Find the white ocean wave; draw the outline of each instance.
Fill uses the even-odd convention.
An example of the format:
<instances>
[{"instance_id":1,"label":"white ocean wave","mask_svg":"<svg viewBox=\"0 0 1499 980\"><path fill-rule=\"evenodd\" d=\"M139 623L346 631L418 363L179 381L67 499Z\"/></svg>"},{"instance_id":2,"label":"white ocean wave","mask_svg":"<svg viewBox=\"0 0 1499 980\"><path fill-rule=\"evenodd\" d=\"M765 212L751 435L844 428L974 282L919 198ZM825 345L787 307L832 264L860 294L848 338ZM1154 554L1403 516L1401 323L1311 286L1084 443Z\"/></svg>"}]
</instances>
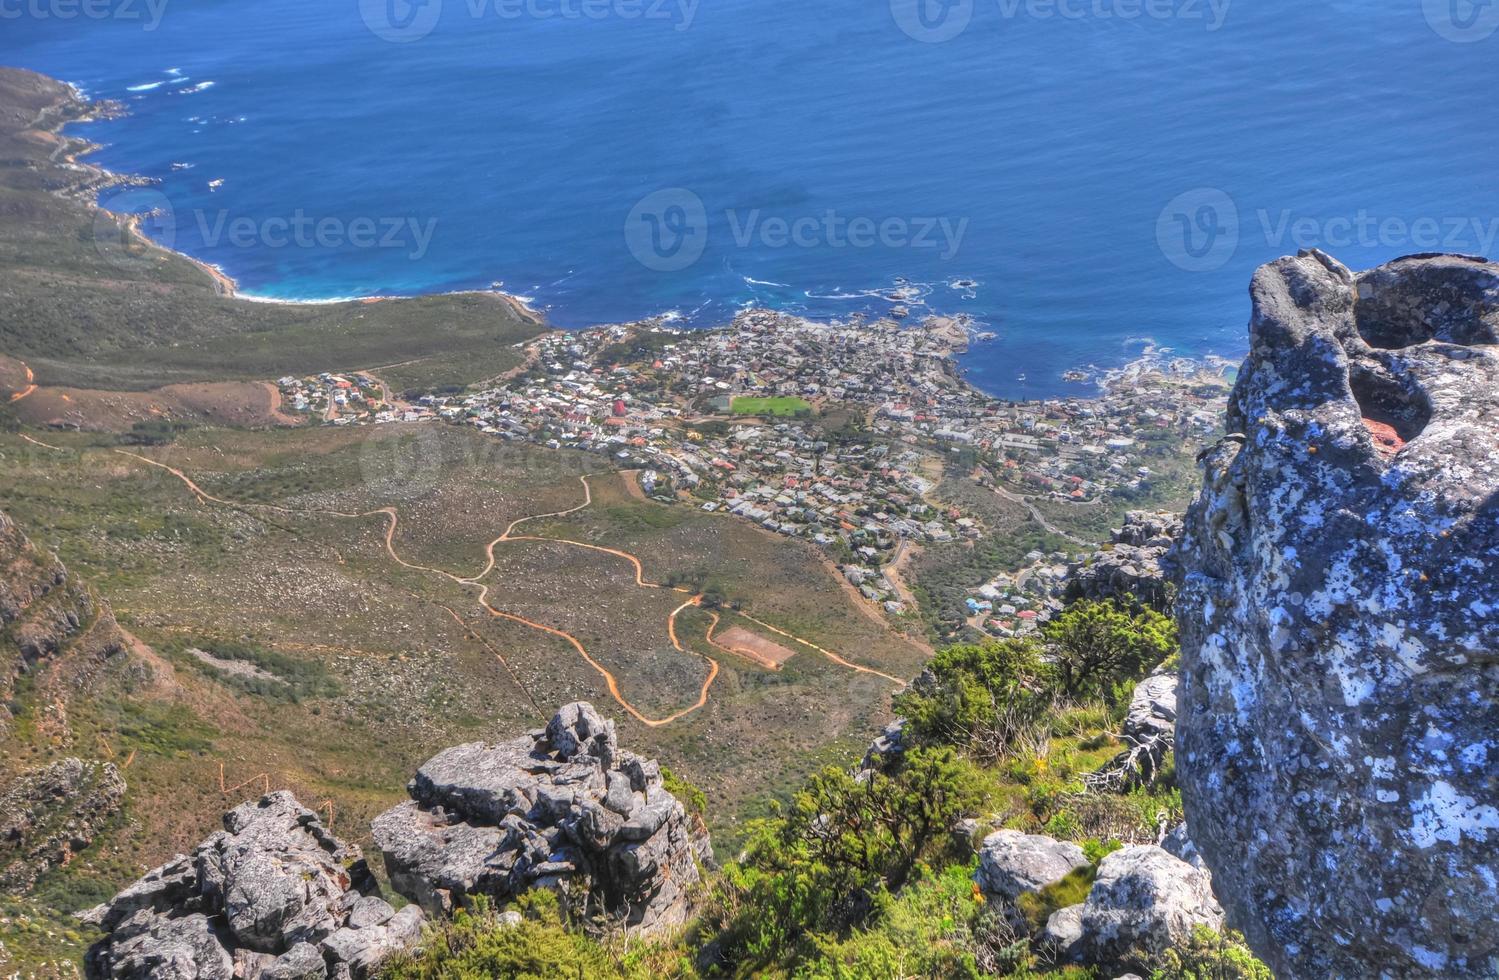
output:
<instances>
[{"instance_id":1,"label":"white ocean wave","mask_svg":"<svg viewBox=\"0 0 1499 980\"><path fill-rule=\"evenodd\" d=\"M165 80L148 83L144 83L127 87L127 92L138 93L152 91L166 84Z\"/></svg>"}]
</instances>

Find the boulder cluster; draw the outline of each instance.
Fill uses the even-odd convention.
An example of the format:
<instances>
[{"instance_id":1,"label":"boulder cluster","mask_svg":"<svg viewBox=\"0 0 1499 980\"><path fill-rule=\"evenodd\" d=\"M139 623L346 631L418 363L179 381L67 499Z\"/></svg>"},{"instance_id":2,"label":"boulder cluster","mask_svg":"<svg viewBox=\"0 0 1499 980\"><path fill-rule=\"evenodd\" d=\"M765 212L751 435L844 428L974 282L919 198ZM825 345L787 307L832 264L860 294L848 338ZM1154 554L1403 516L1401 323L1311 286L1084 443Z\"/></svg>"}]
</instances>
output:
<instances>
[{"instance_id":1,"label":"boulder cluster","mask_svg":"<svg viewBox=\"0 0 1499 980\"><path fill-rule=\"evenodd\" d=\"M80 918L105 932L85 961L90 980L308 980L370 977L395 953L411 948L421 939L427 911L447 914L472 895L504 900L532 888L556 889L574 909L644 935L685 922L700 864L711 861L711 845L704 826L665 788L660 765L618 748L614 725L587 703L563 706L545 729L500 744L473 743L444 750L421 767L408 788L413 799L382 814L371 827L394 888L416 903L397 911L383 899L359 849L338 839L288 792L273 793L226 813L223 827L188 855L179 855Z\"/></svg>"},{"instance_id":2,"label":"boulder cluster","mask_svg":"<svg viewBox=\"0 0 1499 980\"><path fill-rule=\"evenodd\" d=\"M1061 962L1083 964L1106 971L1106 977L1128 969L1147 969L1153 957L1189 938L1194 927L1223 928L1224 915L1213 894L1210 874L1158 845L1137 845L1114 851L1100 861L1085 900L1053 911L1037 939ZM1074 844L1012 830L999 830L982 840L975 880L984 895L1015 926L1024 920L1015 909L1019 898L1060 883L1068 874L1090 867L1082 849Z\"/></svg>"},{"instance_id":3,"label":"boulder cluster","mask_svg":"<svg viewBox=\"0 0 1499 980\"><path fill-rule=\"evenodd\" d=\"M618 748L614 726L587 703L564 705L545 729L499 744L473 743L446 749L422 765L407 788L412 798L377 817L372 828L394 888L433 913L448 911L467 896L482 895L501 900L535 887L554 888L579 912L621 923L629 931L648 934L683 923L689 915L692 886L700 880L699 863L711 861L710 841L701 824L665 786L659 764Z\"/></svg>"},{"instance_id":4,"label":"boulder cluster","mask_svg":"<svg viewBox=\"0 0 1499 980\"><path fill-rule=\"evenodd\" d=\"M1168 513L1132 511L1126 515L1125 523L1111 534L1111 543L1069 566L1066 596L1068 601L1126 599L1163 609L1169 604L1171 584L1178 570L1171 553L1182 533L1181 516Z\"/></svg>"},{"instance_id":5,"label":"boulder cluster","mask_svg":"<svg viewBox=\"0 0 1499 980\"><path fill-rule=\"evenodd\" d=\"M1499 969L1499 676L1499 264L1462 256L1416 255L1358 274L1314 250L1261 267L1252 284L1251 349L1230 400L1226 438L1204 455L1205 483L1186 520L1178 614L1183 648L1176 767L1193 836L1217 881L1231 920L1281 976L1493 976Z\"/></svg>"},{"instance_id":6,"label":"boulder cluster","mask_svg":"<svg viewBox=\"0 0 1499 980\"><path fill-rule=\"evenodd\" d=\"M149 873L108 901L81 916L107 933L88 953L87 976L117 980L309 980L344 977L359 980L372 974L390 955L418 941L425 920L420 909L411 905L397 912L377 895L376 884L357 847L342 842L288 792L277 792L226 813L223 831L213 834L189 855L180 855Z\"/></svg>"}]
</instances>

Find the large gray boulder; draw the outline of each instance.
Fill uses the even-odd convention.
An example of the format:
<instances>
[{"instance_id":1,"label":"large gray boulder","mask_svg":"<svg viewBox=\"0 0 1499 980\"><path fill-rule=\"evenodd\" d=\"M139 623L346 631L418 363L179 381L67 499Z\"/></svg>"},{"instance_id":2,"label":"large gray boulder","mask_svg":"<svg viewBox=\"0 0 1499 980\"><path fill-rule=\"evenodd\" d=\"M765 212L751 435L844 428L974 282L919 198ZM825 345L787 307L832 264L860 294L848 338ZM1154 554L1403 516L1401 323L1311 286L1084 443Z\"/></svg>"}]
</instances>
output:
<instances>
[{"instance_id":1,"label":"large gray boulder","mask_svg":"<svg viewBox=\"0 0 1499 980\"><path fill-rule=\"evenodd\" d=\"M1204 455L1205 483L1186 520L1179 616L1183 650L1176 765L1194 841L1212 870L1233 922L1282 977L1499 975L1499 742L1499 345L1499 265L1460 256L1415 256L1357 275L1321 253L1310 252L1261 267L1252 284L1251 350L1230 400L1226 438Z\"/></svg>"},{"instance_id":2,"label":"large gray boulder","mask_svg":"<svg viewBox=\"0 0 1499 980\"><path fill-rule=\"evenodd\" d=\"M979 865L974 879L987 899L1003 904L1012 904L1023 894L1038 891L1058 881L1077 868L1087 867L1089 863L1079 845L1039 835L1026 834L1015 830L1003 829L986 836L979 849Z\"/></svg>"},{"instance_id":3,"label":"large gray boulder","mask_svg":"<svg viewBox=\"0 0 1499 980\"><path fill-rule=\"evenodd\" d=\"M692 886L700 880L699 863L712 860L707 832L664 787L659 765L618 748L614 725L588 704L579 702L563 707L546 728L502 744L472 743L444 750L422 765L408 787L412 798L377 817L371 830L395 889L434 913L451 910L467 895L486 895L501 901L533 887L553 887L582 911L612 915L630 931L647 934L682 924L689 914Z\"/></svg>"},{"instance_id":4,"label":"large gray boulder","mask_svg":"<svg viewBox=\"0 0 1499 980\"><path fill-rule=\"evenodd\" d=\"M420 909L411 906L397 913L373 894L377 889L357 847L342 842L288 792L277 792L225 813L224 830L209 837L190 855L181 855L144 876L112 899L80 916L107 934L89 952L85 969L90 978L216 978L301 980L348 974L357 979L370 976L387 957L419 940L423 919Z\"/></svg>"},{"instance_id":5,"label":"large gray boulder","mask_svg":"<svg viewBox=\"0 0 1499 980\"><path fill-rule=\"evenodd\" d=\"M1198 925L1220 930L1223 925L1223 911L1214 898L1210 876L1153 844L1123 848L1106 856L1098 867L1097 875L1085 903L1057 911L1048 922L1044 938L1061 951L1065 958L1115 971L1133 968L1149 970L1155 957L1170 947L1184 942Z\"/></svg>"}]
</instances>

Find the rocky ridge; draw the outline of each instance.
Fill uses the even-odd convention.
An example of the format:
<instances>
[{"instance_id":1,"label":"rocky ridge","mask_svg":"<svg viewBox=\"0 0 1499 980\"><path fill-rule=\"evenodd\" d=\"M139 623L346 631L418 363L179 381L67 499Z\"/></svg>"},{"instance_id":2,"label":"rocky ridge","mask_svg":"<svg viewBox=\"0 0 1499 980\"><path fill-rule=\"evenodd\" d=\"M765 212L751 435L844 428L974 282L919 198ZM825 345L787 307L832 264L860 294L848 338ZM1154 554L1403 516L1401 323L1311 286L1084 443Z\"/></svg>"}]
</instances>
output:
<instances>
[{"instance_id":1,"label":"rocky ridge","mask_svg":"<svg viewBox=\"0 0 1499 980\"><path fill-rule=\"evenodd\" d=\"M1204 485L1186 520L1178 614L1184 648L1176 768L1195 842L1214 873L1232 921L1280 976L1491 976L1499 971L1499 787L1494 777L1499 722L1499 264L1462 256L1416 255L1359 274L1315 250L1261 267L1252 284L1251 348L1230 402L1226 438L1204 455Z\"/></svg>"},{"instance_id":2,"label":"rocky ridge","mask_svg":"<svg viewBox=\"0 0 1499 980\"><path fill-rule=\"evenodd\" d=\"M85 683L100 663L124 650L124 641L109 606L67 570L56 557L35 547L10 517L0 511L0 721L10 720L10 709L5 705L15 697L17 681L22 675L45 669L68 693Z\"/></svg>"},{"instance_id":3,"label":"rocky ridge","mask_svg":"<svg viewBox=\"0 0 1499 980\"><path fill-rule=\"evenodd\" d=\"M650 934L682 924L689 916L692 886L700 879L699 863L712 861L707 833L664 786L659 764L618 748L614 725L587 703L577 702L560 708L547 727L503 744L472 743L447 749L423 764L407 788L412 798L379 816L372 825L373 839L382 852L394 888L433 913L448 912L468 896L485 895L500 901L535 887L554 888L585 917L604 916L635 933Z\"/></svg>"},{"instance_id":4,"label":"rocky ridge","mask_svg":"<svg viewBox=\"0 0 1499 980\"><path fill-rule=\"evenodd\" d=\"M1112 532L1109 544L1069 566L1065 597L1068 602L1083 600L1099 601L1129 598L1164 611L1169 604L1172 583L1178 569L1171 553L1183 532L1180 515L1156 512L1130 511L1121 527Z\"/></svg>"},{"instance_id":5,"label":"rocky ridge","mask_svg":"<svg viewBox=\"0 0 1499 980\"><path fill-rule=\"evenodd\" d=\"M377 896L376 884L358 848L337 838L289 793L279 791L225 813L223 831L213 834L189 855L181 855L153 870L107 902L80 916L107 933L90 951L86 961L87 977L116 980L312 980L327 977L367 978L392 954L418 941L425 918L415 905L397 912Z\"/></svg>"},{"instance_id":6,"label":"rocky ridge","mask_svg":"<svg viewBox=\"0 0 1499 980\"><path fill-rule=\"evenodd\" d=\"M29 890L44 873L64 865L88 846L119 809L127 786L116 766L111 763L67 758L50 765L22 773L8 785L0 799L0 889L17 894Z\"/></svg>"}]
</instances>

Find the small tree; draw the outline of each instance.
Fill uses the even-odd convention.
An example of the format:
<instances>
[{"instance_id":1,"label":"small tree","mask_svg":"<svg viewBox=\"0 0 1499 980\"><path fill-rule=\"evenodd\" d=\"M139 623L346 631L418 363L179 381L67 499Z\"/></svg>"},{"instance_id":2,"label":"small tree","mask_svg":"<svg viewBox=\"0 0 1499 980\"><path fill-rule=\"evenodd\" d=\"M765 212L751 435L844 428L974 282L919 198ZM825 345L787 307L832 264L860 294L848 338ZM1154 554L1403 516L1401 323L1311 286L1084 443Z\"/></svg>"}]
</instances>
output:
<instances>
[{"instance_id":1,"label":"small tree","mask_svg":"<svg viewBox=\"0 0 1499 980\"><path fill-rule=\"evenodd\" d=\"M1115 685L1138 678L1163 661L1177 649L1178 641L1174 622L1150 608L1131 613L1110 602L1079 601L1073 604L1042 627L1042 632L1054 664L1060 691L1070 699L1100 697L1112 701L1116 700Z\"/></svg>"}]
</instances>

